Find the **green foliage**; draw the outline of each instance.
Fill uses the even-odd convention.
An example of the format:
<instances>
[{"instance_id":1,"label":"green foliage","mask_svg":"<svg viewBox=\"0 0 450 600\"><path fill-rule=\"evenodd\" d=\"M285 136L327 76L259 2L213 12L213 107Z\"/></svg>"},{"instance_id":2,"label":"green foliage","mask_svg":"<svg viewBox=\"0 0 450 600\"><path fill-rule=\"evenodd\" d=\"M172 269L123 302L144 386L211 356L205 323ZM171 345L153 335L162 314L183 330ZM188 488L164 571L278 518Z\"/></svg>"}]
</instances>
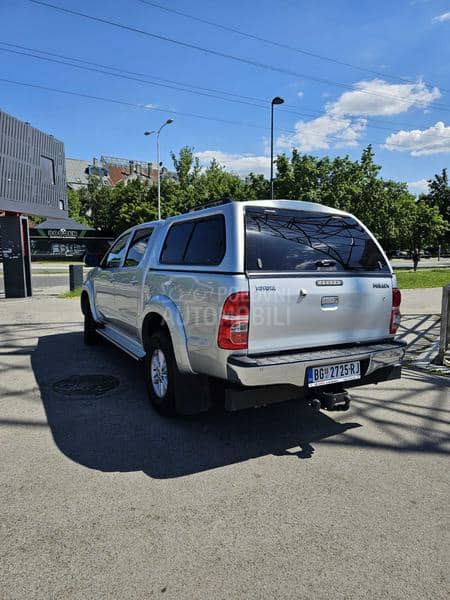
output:
<instances>
[{"instance_id":1,"label":"green foliage","mask_svg":"<svg viewBox=\"0 0 450 600\"><path fill-rule=\"evenodd\" d=\"M428 246L434 246L438 244L448 229L448 224L441 215L437 206L430 206L424 200L420 200L416 203L414 216L411 227L411 248L423 249Z\"/></svg>"},{"instance_id":2,"label":"green foliage","mask_svg":"<svg viewBox=\"0 0 450 600\"><path fill-rule=\"evenodd\" d=\"M253 200L270 198L270 182L261 174L250 173L245 179L244 183L243 196L244 199Z\"/></svg>"},{"instance_id":3,"label":"green foliage","mask_svg":"<svg viewBox=\"0 0 450 600\"><path fill-rule=\"evenodd\" d=\"M89 224L89 220L83 212L82 207L81 199L79 194L75 190L69 189L68 192L68 216L73 219L79 223L87 225Z\"/></svg>"},{"instance_id":4,"label":"green foliage","mask_svg":"<svg viewBox=\"0 0 450 600\"><path fill-rule=\"evenodd\" d=\"M441 174L436 174L433 179L428 181L429 186L429 190L428 194L421 195L420 199L430 206L437 208L442 218L448 223L450 223L450 187L448 178L447 169L444 168ZM446 243L450 244L450 229L447 229L445 240Z\"/></svg>"},{"instance_id":5,"label":"green foliage","mask_svg":"<svg viewBox=\"0 0 450 600\"><path fill-rule=\"evenodd\" d=\"M81 296L82 288L77 288L77 289L70 291L63 292L58 295L58 298L65 299L69 299L78 298Z\"/></svg>"},{"instance_id":6,"label":"green foliage","mask_svg":"<svg viewBox=\"0 0 450 600\"><path fill-rule=\"evenodd\" d=\"M363 152L359 161L353 161L348 156L332 158L301 154L294 149L291 156L279 155L276 160L277 174L274 183L275 197L317 202L352 213L370 229L388 252L399 248L420 249L439 243L448 229L450 188L445 170L430 182L430 193L418 200L408 192L406 184L381 179L379 166L375 164L372 147L368 146ZM163 218L192 210L196 206L211 200L231 197L238 200L251 199L266 199L270 197L270 183L263 175L251 173L244 179L227 171L214 158L206 169L202 169L191 147L185 146L179 152L178 156L172 153L172 160L177 177L162 176L161 181L161 205ZM87 187L76 192L69 192L69 215L82 222L87 222L106 234L116 235L130 226L157 218L157 187L136 179L120 184L113 188L104 185L98 177L90 177Z\"/></svg>"},{"instance_id":7,"label":"green foliage","mask_svg":"<svg viewBox=\"0 0 450 600\"><path fill-rule=\"evenodd\" d=\"M138 178L126 183L121 182L111 190L110 194L112 206L116 213L116 219L112 226L114 235L136 224L151 221L157 219L156 201L151 192L151 188L146 182L142 182Z\"/></svg>"}]
</instances>

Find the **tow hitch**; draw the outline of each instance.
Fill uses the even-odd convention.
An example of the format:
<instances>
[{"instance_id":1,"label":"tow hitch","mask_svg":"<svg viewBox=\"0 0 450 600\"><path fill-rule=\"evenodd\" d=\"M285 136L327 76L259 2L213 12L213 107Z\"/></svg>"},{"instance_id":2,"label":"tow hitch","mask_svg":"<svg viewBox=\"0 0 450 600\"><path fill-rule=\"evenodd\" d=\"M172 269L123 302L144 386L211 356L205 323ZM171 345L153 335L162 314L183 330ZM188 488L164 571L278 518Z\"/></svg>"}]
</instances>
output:
<instances>
[{"instance_id":1,"label":"tow hitch","mask_svg":"<svg viewBox=\"0 0 450 600\"><path fill-rule=\"evenodd\" d=\"M313 398L310 403L313 408L317 410L321 409L325 409L329 411L345 411L349 409L351 397L346 390L337 391L319 392L316 398Z\"/></svg>"}]
</instances>

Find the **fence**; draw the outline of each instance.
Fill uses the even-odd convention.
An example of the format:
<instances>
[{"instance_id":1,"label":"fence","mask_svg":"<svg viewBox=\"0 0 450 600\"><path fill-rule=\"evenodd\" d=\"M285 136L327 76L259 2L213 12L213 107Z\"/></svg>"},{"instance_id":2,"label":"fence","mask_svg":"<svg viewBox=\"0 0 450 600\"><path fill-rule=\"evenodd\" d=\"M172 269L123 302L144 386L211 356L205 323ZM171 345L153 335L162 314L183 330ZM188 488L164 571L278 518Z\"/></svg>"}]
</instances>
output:
<instances>
[{"instance_id":1,"label":"fence","mask_svg":"<svg viewBox=\"0 0 450 600\"><path fill-rule=\"evenodd\" d=\"M442 292L442 307L441 318L440 341L440 345L438 359L439 364L442 364L444 361L445 355L449 348L450 344L450 283L449 285L444 286Z\"/></svg>"}]
</instances>

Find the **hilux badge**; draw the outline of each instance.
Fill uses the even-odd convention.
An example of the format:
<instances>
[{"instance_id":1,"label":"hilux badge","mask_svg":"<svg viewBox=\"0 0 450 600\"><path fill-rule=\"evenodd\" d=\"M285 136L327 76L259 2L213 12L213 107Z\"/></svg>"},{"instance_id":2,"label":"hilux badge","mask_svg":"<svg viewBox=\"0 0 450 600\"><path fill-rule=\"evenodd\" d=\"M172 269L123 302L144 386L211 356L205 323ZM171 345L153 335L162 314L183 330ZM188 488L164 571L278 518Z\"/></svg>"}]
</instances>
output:
<instances>
[{"instance_id":1,"label":"hilux badge","mask_svg":"<svg viewBox=\"0 0 450 600\"><path fill-rule=\"evenodd\" d=\"M373 283L373 288L388 288L390 287L388 283Z\"/></svg>"}]
</instances>

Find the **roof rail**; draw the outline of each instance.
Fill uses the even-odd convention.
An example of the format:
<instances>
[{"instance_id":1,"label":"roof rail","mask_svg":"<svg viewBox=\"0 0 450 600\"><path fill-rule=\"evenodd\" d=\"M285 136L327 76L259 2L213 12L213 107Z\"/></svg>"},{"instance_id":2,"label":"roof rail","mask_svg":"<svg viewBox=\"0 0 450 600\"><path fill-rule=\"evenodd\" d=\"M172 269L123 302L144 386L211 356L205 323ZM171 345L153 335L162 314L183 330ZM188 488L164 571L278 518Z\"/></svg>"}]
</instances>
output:
<instances>
[{"instance_id":1,"label":"roof rail","mask_svg":"<svg viewBox=\"0 0 450 600\"><path fill-rule=\"evenodd\" d=\"M194 206L192 210L195 211L230 203L234 202L238 202L240 201L233 198L227 197L222 198L213 200Z\"/></svg>"}]
</instances>

